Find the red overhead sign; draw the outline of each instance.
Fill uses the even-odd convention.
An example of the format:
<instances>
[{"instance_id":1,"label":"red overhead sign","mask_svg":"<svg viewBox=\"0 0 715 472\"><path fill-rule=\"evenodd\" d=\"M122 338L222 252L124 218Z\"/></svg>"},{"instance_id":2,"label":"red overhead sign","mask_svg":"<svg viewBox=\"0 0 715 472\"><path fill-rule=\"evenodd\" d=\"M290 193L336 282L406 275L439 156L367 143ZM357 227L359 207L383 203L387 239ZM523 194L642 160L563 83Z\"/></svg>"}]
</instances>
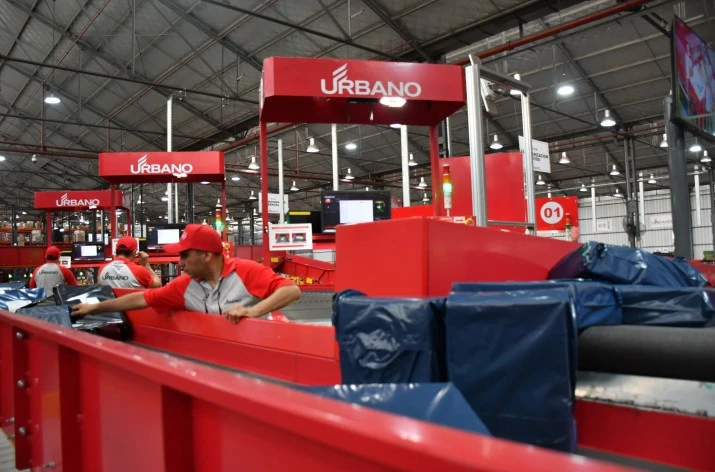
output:
<instances>
[{"instance_id":1,"label":"red overhead sign","mask_svg":"<svg viewBox=\"0 0 715 472\"><path fill-rule=\"evenodd\" d=\"M387 124L396 123L412 125L426 125L438 122L461 108L466 103L466 91L463 67L440 64L404 63L382 61L274 57L264 60L264 66L260 99L262 120L269 122L306 122ZM382 97L401 98L406 100L405 106L392 108L378 103Z\"/></svg>"},{"instance_id":2,"label":"red overhead sign","mask_svg":"<svg viewBox=\"0 0 715 472\"><path fill-rule=\"evenodd\" d=\"M575 227L579 226L578 206L578 197L557 197L553 198L536 198L537 231L550 231L548 230L563 231L566 229L566 220L570 219L571 226Z\"/></svg>"},{"instance_id":3,"label":"red overhead sign","mask_svg":"<svg viewBox=\"0 0 715 472\"><path fill-rule=\"evenodd\" d=\"M110 182L117 183L163 183L174 182L183 183L204 181L219 182L225 179L224 157L223 152L215 151L206 152L145 152L99 153L99 176Z\"/></svg>"},{"instance_id":4,"label":"red overhead sign","mask_svg":"<svg viewBox=\"0 0 715 472\"><path fill-rule=\"evenodd\" d=\"M65 210L69 211L81 209L107 209L111 208L111 191L108 190L104 191L58 191L36 192L34 195L34 208L45 210ZM115 208L123 208L123 192L120 190L115 190Z\"/></svg>"}]
</instances>

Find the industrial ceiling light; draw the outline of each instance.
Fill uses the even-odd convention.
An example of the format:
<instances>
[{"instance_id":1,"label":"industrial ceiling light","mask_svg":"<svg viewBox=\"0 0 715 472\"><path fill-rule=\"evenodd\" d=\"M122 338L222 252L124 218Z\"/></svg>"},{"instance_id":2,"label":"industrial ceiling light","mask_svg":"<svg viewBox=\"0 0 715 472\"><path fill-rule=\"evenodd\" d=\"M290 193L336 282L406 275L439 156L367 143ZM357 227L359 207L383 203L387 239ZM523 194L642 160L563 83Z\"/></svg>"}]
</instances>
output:
<instances>
[{"instance_id":1,"label":"industrial ceiling light","mask_svg":"<svg viewBox=\"0 0 715 472\"><path fill-rule=\"evenodd\" d=\"M348 167L347 172L345 178L347 180L353 180L354 178L354 177L351 172L351 169L349 168Z\"/></svg>"},{"instance_id":2,"label":"industrial ceiling light","mask_svg":"<svg viewBox=\"0 0 715 472\"><path fill-rule=\"evenodd\" d=\"M498 136L497 134L494 134L493 142L490 144L490 148L494 150L498 150L504 147L503 146L499 141Z\"/></svg>"},{"instance_id":3,"label":"industrial ceiling light","mask_svg":"<svg viewBox=\"0 0 715 472\"><path fill-rule=\"evenodd\" d=\"M538 185L542 186L546 184L545 183L543 180L541 175L540 174L537 176L537 180L535 184Z\"/></svg>"},{"instance_id":4,"label":"industrial ceiling light","mask_svg":"<svg viewBox=\"0 0 715 472\"><path fill-rule=\"evenodd\" d=\"M660 144L660 147L663 148L667 148L668 146L667 137L667 133L663 133L663 138Z\"/></svg>"},{"instance_id":5,"label":"industrial ceiling light","mask_svg":"<svg viewBox=\"0 0 715 472\"><path fill-rule=\"evenodd\" d=\"M292 185L290 189L292 191L298 191L299 189L296 184L296 181L294 181L293 180Z\"/></svg>"},{"instance_id":6,"label":"industrial ceiling light","mask_svg":"<svg viewBox=\"0 0 715 472\"><path fill-rule=\"evenodd\" d=\"M689 148L690 152L696 153L702 151L702 148L697 138L695 139L695 143Z\"/></svg>"},{"instance_id":7,"label":"industrial ceiling light","mask_svg":"<svg viewBox=\"0 0 715 472\"><path fill-rule=\"evenodd\" d=\"M256 159L255 155L252 155L251 157L251 161L248 166L248 169L251 170L259 170L260 168L260 166L256 163Z\"/></svg>"},{"instance_id":8,"label":"industrial ceiling light","mask_svg":"<svg viewBox=\"0 0 715 472\"><path fill-rule=\"evenodd\" d=\"M201 181L200 183L204 185L207 185L211 182L207 181Z\"/></svg>"},{"instance_id":9,"label":"industrial ceiling light","mask_svg":"<svg viewBox=\"0 0 715 472\"><path fill-rule=\"evenodd\" d=\"M510 92L511 95L517 96L521 94L521 93L519 90L515 89L511 89ZM521 78L519 73L515 73L513 76L513 78L517 81L521 81Z\"/></svg>"},{"instance_id":10,"label":"industrial ceiling light","mask_svg":"<svg viewBox=\"0 0 715 472\"><path fill-rule=\"evenodd\" d=\"M424 178L425 177L421 177L419 182L418 185L419 188L426 188L427 186L426 182Z\"/></svg>"},{"instance_id":11,"label":"industrial ceiling light","mask_svg":"<svg viewBox=\"0 0 715 472\"><path fill-rule=\"evenodd\" d=\"M54 96L54 94L50 93L50 95L44 98L46 99L44 100L46 104L55 105L60 103L61 101L59 97Z\"/></svg>"},{"instance_id":12,"label":"industrial ceiling light","mask_svg":"<svg viewBox=\"0 0 715 472\"><path fill-rule=\"evenodd\" d=\"M6 160L5 156L1 155L0 156L0 162L2 162Z\"/></svg>"},{"instance_id":13,"label":"industrial ceiling light","mask_svg":"<svg viewBox=\"0 0 715 472\"><path fill-rule=\"evenodd\" d=\"M547 198L552 198L552 194L551 191L552 185L550 184L548 184L547 187L548 188L547 193Z\"/></svg>"},{"instance_id":14,"label":"industrial ceiling light","mask_svg":"<svg viewBox=\"0 0 715 472\"><path fill-rule=\"evenodd\" d=\"M257 198L253 190L252 189L248 198L249 201L253 201L257 200Z\"/></svg>"},{"instance_id":15,"label":"industrial ceiling light","mask_svg":"<svg viewBox=\"0 0 715 472\"><path fill-rule=\"evenodd\" d=\"M557 90L557 94L560 96L564 97L572 95L574 93L575 89L572 84L566 83L562 83Z\"/></svg>"},{"instance_id":16,"label":"industrial ceiling light","mask_svg":"<svg viewBox=\"0 0 715 472\"><path fill-rule=\"evenodd\" d=\"M349 142L345 145L345 149L348 150L353 150L357 149L357 144L356 144L353 142Z\"/></svg>"},{"instance_id":17,"label":"industrial ceiling light","mask_svg":"<svg viewBox=\"0 0 715 472\"><path fill-rule=\"evenodd\" d=\"M409 154L408 166L416 166L417 164L417 162L415 161L412 153Z\"/></svg>"},{"instance_id":18,"label":"industrial ceiling light","mask_svg":"<svg viewBox=\"0 0 715 472\"><path fill-rule=\"evenodd\" d=\"M315 138L310 138L309 140L309 144L306 149L306 152L311 153L317 153L319 152L319 148L315 145Z\"/></svg>"},{"instance_id":19,"label":"industrial ceiling light","mask_svg":"<svg viewBox=\"0 0 715 472\"><path fill-rule=\"evenodd\" d=\"M581 182L581 186L579 190L580 192L584 193L588 192L588 190L583 182L582 184Z\"/></svg>"},{"instance_id":20,"label":"industrial ceiling light","mask_svg":"<svg viewBox=\"0 0 715 472\"><path fill-rule=\"evenodd\" d=\"M558 162L560 164L570 164L570 160L568 157L566 151L562 152L561 157Z\"/></svg>"},{"instance_id":21,"label":"industrial ceiling light","mask_svg":"<svg viewBox=\"0 0 715 472\"><path fill-rule=\"evenodd\" d=\"M622 197L622 195L617 187L614 193L613 192L613 197L620 198Z\"/></svg>"},{"instance_id":22,"label":"industrial ceiling light","mask_svg":"<svg viewBox=\"0 0 715 472\"><path fill-rule=\"evenodd\" d=\"M404 106L406 102L406 99L399 97L383 97L379 99L379 103L388 107L395 108Z\"/></svg>"},{"instance_id":23,"label":"industrial ceiling light","mask_svg":"<svg viewBox=\"0 0 715 472\"><path fill-rule=\"evenodd\" d=\"M604 127L611 127L616 125L616 122L612 118L610 115L610 112L607 108L604 112L604 116L603 119L600 124Z\"/></svg>"},{"instance_id":24,"label":"industrial ceiling light","mask_svg":"<svg viewBox=\"0 0 715 472\"><path fill-rule=\"evenodd\" d=\"M166 202L168 202L168 197L164 196L162 198L161 196L161 201Z\"/></svg>"},{"instance_id":25,"label":"industrial ceiling light","mask_svg":"<svg viewBox=\"0 0 715 472\"><path fill-rule=\"evenodd\" d=\"M428 203L429 201L429 199L426 192L424 194L423 192L423 197L422 202L424 203Z\"/></svg>"},{"instance_id":26,"label":"industrial ceiling light","mask_svg":"<svg viewBox=\"0 0 715 472\"><path fill-rule=\"evenodd\" d=\"M649 180L646 182L649 184L656 184L656 181L653 174L650 174Z\"/></svg>"},{"instance_id":27,"label":"industrial ceiling light","mask_svg":"<svg viewBox=\"0 0 715 472\"><path fill-rule=\"evenodd\" d=\"M368 186L366 186L365 189L365 191L370 191L370 187Z\"/></svg>"},{"instance_id":28,"label":"industrial ceiling light","mask_svg":"<svg viewBox=\"0 0 715 472\"><path fill-rule=\"evenodd\" d=\"M37 154L33 154L31 158L31 162L36 163L38 160L37 156L35 155Z\"/></svg>"},{"instance_id":29,"label":"industrial ceiling light","mask_svg":"<svg viewBox=\"0 0 715 472\"><path fill-rule=\"evenodd\" d=\"M233 182L234 181L239 181L240 179L241 178L237 175L235 175L231 178Z\"/></svg>"},{"instance_id":30,"label":"industrial ceiling light","mask_svg":"<svg viewBox=\"0 0 715 472\"><path fill-rule=\"evenodd\" d=\"M704 149L702 158L700 160L701 163L708 163L712 161L713 160L709 157L708 152L709 151L705 150Z\"/></svg>"},{"instance_id":31,"label":"industrial ceiling light","mask_svg":"<svg viewBox=\"0 0 715 472\"><path fill-rule=\"evenodd\" d=\"M402 125L399 123L393 123L389 125L392 128L396 129L400 129Z\"/></svg>"},{"instance_id":32,"label":"industrial ceiling light","mask_svg":"<svg viewBox=\"0 0 715 472\"><path fill-rule=\"evenodd\" d=\"M620 173L616 167L616 164L613 164L612 166L612 170L610 171L610 175L612 176L616 176L620 175Z\"/></svg>"}]
</instances>

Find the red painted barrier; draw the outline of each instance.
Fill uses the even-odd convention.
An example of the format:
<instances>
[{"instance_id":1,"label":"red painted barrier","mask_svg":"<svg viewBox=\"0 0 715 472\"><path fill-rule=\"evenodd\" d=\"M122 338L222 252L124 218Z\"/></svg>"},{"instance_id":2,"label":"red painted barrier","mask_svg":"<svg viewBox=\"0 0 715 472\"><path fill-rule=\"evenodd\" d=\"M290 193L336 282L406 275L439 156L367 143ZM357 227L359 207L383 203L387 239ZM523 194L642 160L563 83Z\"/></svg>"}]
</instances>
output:
<instances>
[{"instance_id":1,"label":"red painted barrier","mask_svg":"<svg viewBox=\"0 0 715 472\"><path fill-rule=\"evenodd\" d=\"M14 426L17 468L51 468L69 471L207 471L244 469L249 470L277 470L288 465L298 470L479 470L483 471L546 470L614 471L622 469L602 463L471 434L315 396L267 382L30 319L0 311L0 346L12 346L10 359L5 348L0 351L0 411L6 411L8 384L14 392ZM250 325L261 326L260 320L246 320L243 329ZM176 313L174 320L184 316Z\"/></svg>"}]
</instances>

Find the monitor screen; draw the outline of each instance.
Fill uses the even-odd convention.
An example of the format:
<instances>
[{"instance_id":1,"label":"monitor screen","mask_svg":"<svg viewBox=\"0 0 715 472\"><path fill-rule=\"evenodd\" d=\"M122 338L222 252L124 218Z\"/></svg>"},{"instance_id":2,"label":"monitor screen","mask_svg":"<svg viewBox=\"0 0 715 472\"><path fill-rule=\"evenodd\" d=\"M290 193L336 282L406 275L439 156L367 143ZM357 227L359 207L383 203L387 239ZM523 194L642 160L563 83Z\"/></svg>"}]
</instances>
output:
<instances>
[{"instance_id":1,"label":"monitor screen","mask_svg":"<svg viewBox=\"0 0 715 472\"><path fill-rule=\"evenodd\" d=\"M183 224L172 224L148 226L147 229L147 234L146 243L148 251L163 251L165 245L178 243L186 225L182 223Z\"/></svg>"},{"instance_id":2,"label":"monitor screen","mask_svg":"<svg viewBox=\"0 0 715 472\"><path fill-rule=\"evenodd\" d=\"M104 245L100 243L88 242L77 242L73 243L71 260L78 262L105 261L105 256Z\"/></svg>"},{"instance_id":3,"label":"monitor screen","mask_svg":"<svg viewBox=\"0 0 715 472\"><path fill-rule=\"evenodd\" d=\"M674 116L680 123L688 127L691 131L704 133L711 136L715 136L715 51L679 18L675 17L673 26L672 43L673 70Z\"/></svg>"},{"instance_id":4,"label":"monitor screen","mask_svg":"<svg viewBox=\"0 0 715 472\"><path fill-rule=\"evenodd\" d=\"M391 199L389 191L336 191L332 192L325 192L321 195L322 231L327 233L334 232L338 224L361 223L389 219L391 212L390 207Z\"/></svg>"}]
</instances>

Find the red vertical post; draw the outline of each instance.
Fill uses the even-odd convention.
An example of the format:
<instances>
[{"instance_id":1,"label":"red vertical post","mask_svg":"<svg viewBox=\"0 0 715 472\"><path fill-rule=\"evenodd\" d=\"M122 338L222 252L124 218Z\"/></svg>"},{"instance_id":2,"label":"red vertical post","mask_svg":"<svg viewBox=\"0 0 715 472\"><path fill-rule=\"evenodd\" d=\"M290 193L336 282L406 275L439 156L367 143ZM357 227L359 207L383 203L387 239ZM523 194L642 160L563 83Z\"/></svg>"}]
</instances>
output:
<instances>
[{"instance_id":1,"label":"red vertical post","mask_svg":"<svg viewBox=\"0 0 715 472\"><path fill-rule=\"evenodd\" d=\"M441 177L441 172L439 164L439 156L438 129L437 124L433 124L429 126L430 157L431 169L432 200L435 216L444 216L444 203L442 198Z\"/></svg>"},{"instance_id":2,"label":"red vertical post","mask_svg":"<svg viewBox=\"0 0 715 472\"><path fill-rule=\"evenodd\" d=\"M261 120L259 125L260 145L260 159L261 191L262 199L261 206L263 253L263 264L270 267L270 255L268 235L268 193L267 138L267 126L265 122Z\"/></svg>"},{"instance_id":3,"label":"red vertical post","mask_svg":"<svg viewBox=\"0 0 715 472\"><path fill-rule=\"evenodd\" d=\"M226 185L225 174L222 182L221 203L221 220L223 224L222 235L222 240L227 242L227 230L228 224L226 220Z\"/></svg>"},{"instance_id":4,"label":"red vertical post","mask_svg":"<svg viewBox=\"0 0 715 472\"><path fill-rule=\"evenodd\" d=\"M116 214L115 187L114 183L110 183L110 234L109 241L111 245L111 239L116 238L116 224L117 226L116 218Z\"/></svg>"},{"instance_id":5,"label":"red vertical post","mask_svg":"<svg viewBox=\"0 0 715 472\"><path fill-rule=\"evenodd\" d=\"M46 238L45 242L47 246L48 246L52 245L53 241L52 240L53 231L52 222L52 212L48 211L46 213L46 229L45 227Z\"/></svg>"}]
</instances>

